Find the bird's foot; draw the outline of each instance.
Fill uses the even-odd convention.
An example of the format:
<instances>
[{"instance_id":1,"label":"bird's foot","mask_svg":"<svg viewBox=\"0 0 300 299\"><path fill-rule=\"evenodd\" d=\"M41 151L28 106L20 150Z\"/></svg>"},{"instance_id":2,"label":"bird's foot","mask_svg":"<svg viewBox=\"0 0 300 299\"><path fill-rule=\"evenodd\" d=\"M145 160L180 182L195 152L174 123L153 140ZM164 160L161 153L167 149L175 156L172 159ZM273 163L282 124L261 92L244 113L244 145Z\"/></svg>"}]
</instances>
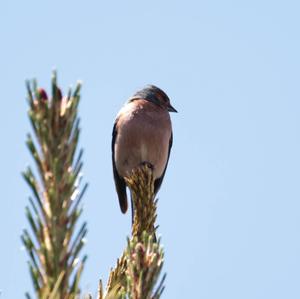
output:
<instances>
[{"instance_id":1,"label":"bird's foot","mask_svg":"<svg viewBox=\"0 0 300 299\"><path fill-rule=\"evenodd\" d=\"M145 166L146 166L153 171L154 169L154 165L149 162L145 161L143 162L141 162L140 165Z\"/></svg>"}]
</instances>

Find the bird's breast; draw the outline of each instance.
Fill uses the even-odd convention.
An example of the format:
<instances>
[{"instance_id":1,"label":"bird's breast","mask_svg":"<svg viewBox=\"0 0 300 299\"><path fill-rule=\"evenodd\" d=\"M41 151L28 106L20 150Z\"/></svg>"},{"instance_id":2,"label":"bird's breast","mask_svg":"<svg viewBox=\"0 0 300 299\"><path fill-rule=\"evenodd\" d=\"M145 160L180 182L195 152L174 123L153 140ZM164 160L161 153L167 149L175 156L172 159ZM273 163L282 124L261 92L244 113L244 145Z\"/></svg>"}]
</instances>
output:
<instances>
[{"instance_id":1,"label":"bird's breast","mask_svg":"<svg viewBox=\"0 0 300 299\"><path fill-rule=\"evenodd\" d=\"M115 146L115 158L117 170L121 176L126 176L134 168L145 162L151 163L154 168L154 177L159 178L162 174L165 168L167 162L169 150L169 143L171 135L171 123L168 113L147 112L143 110L141 111L134 111L130 113L124 114L119 119L117 131L117 136Z\"/></svg>"}]
</instances>

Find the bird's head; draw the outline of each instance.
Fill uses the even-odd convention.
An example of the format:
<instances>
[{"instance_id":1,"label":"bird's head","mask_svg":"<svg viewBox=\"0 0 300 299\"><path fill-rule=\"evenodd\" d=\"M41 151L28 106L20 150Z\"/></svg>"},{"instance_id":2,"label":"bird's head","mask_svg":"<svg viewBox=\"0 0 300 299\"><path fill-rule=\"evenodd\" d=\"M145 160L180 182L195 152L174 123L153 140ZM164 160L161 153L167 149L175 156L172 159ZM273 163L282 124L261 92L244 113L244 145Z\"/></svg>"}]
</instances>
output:
<instances>
[{"instance_id":1,"label":"bird's head","mask_svg":"<svg viewBox=\"0 0 300 299\"><path fill-rule=\"evenodd\" d=\"M177 112L177 110L170 104L170 100L166 93L159 88L153 85L147 85L146 87L139 91L134 94L129 100L129 101L133 101L139 99L143 99L148 101L154 104L159 106L164 109L170 112Z\"/></svg>"}]
</instances>

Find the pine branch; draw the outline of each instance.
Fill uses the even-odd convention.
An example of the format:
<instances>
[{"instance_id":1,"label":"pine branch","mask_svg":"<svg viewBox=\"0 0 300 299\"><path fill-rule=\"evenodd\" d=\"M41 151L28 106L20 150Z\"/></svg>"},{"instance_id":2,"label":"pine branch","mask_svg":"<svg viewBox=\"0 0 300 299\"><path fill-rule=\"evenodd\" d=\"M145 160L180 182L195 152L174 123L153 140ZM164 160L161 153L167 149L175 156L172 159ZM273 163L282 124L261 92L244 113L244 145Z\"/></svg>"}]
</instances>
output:
<instances>
[{"instance_id":1,"label":"pine branch","mask_svg":"<svg viewBox=\"0 0 300 299\"><path fill-rule=\"evenodd\" d=\"M82 211L80 204L83 195L87 188L86 183L82 189L78 187L81 179L82 157L82 150L76 155L80 131L77 111L80 98L80 84L78 83L73 93L70 89L67 96L63 97L56 81L56 76L54 72L52 80L52 96L49 100L45 90L37 88L37 82L27 83L29 110L29 117L34 135L34 139L30 133L27 137L27 146L34 160L38 175L36 178L30 166L23 174L24 178L33 192L33 197L29 199L30 207L26 207L26 215L32 232L23 231L22 240L29 255L29 269L37 298L50 298L54 299L71 298L77 298L80 292L79 283L87 256L80 257L81 252L87 232L86 223L81 224L79 230L75 229ZM27 298L31 297L26 293Z\"/></svg>"},{"instance_id":2,"label":"pine branch","mask_svg":"<svg viewBox=\"0 0 300 299\"><path fill-rule=\"evenodd\" d=\"M155 291L152 291L158 280L163 265L164 255L159 240L157 243L153 241L153 237L144 231L142 239L139 241L137 237L134 237L133 240L128 243L127 251L126 253L128 266L126 271L127 285L127 290L128 298L133 299L159 299L164 289L163 285L166 275L164 275Z\"/></svg>"},{"instance_id":3,"label":"pine branch","mask_svg":"<svg viewBox=\"0 0 300 299\"><path fill-rule=\"evenodd\" d=\"M125 179L128 187L130 188L134 207L134 221L132 227L132 236L128 243L127 248L117 263L116 267L111 271L105 295L103 295L102 284L100 284L98 299L159 299L164 289L165 274L155 290L155 287L162 269L164 257L163 250L158 239L158 242L155 235L156 206L157 202L154 198L154 182L152 170L146 164L132 171L132 173Z\"/></svg>"}]
</instances>

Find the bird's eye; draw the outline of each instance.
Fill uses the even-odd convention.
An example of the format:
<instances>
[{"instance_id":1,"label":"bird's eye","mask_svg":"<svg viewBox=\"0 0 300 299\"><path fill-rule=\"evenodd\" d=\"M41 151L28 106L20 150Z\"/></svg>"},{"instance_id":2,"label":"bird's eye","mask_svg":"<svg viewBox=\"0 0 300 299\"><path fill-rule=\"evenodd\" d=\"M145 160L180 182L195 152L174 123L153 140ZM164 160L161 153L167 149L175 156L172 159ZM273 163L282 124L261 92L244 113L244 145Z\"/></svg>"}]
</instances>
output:
<instances>
[{"instance_id":1,"label":"bird's eye","mask_svg":"<svg viewBox=\"0 0 300 299\"><path fill-rule=\"evenodd\" d=\"M165 104L169 104L169 99L165 97L164 96L163 100Z\"/></svg>"},{"instance_id":2,"label":"bird's eye","mask_svg":"<svg viewBox=\"0 0 300 299\"><path fill-rule=\"evenodd\" d=\"M169 100L165 97L161 95L159 95L160 102L161 101L165 103L169 102L167 101Z\"/></svg>"}]
</instances>

